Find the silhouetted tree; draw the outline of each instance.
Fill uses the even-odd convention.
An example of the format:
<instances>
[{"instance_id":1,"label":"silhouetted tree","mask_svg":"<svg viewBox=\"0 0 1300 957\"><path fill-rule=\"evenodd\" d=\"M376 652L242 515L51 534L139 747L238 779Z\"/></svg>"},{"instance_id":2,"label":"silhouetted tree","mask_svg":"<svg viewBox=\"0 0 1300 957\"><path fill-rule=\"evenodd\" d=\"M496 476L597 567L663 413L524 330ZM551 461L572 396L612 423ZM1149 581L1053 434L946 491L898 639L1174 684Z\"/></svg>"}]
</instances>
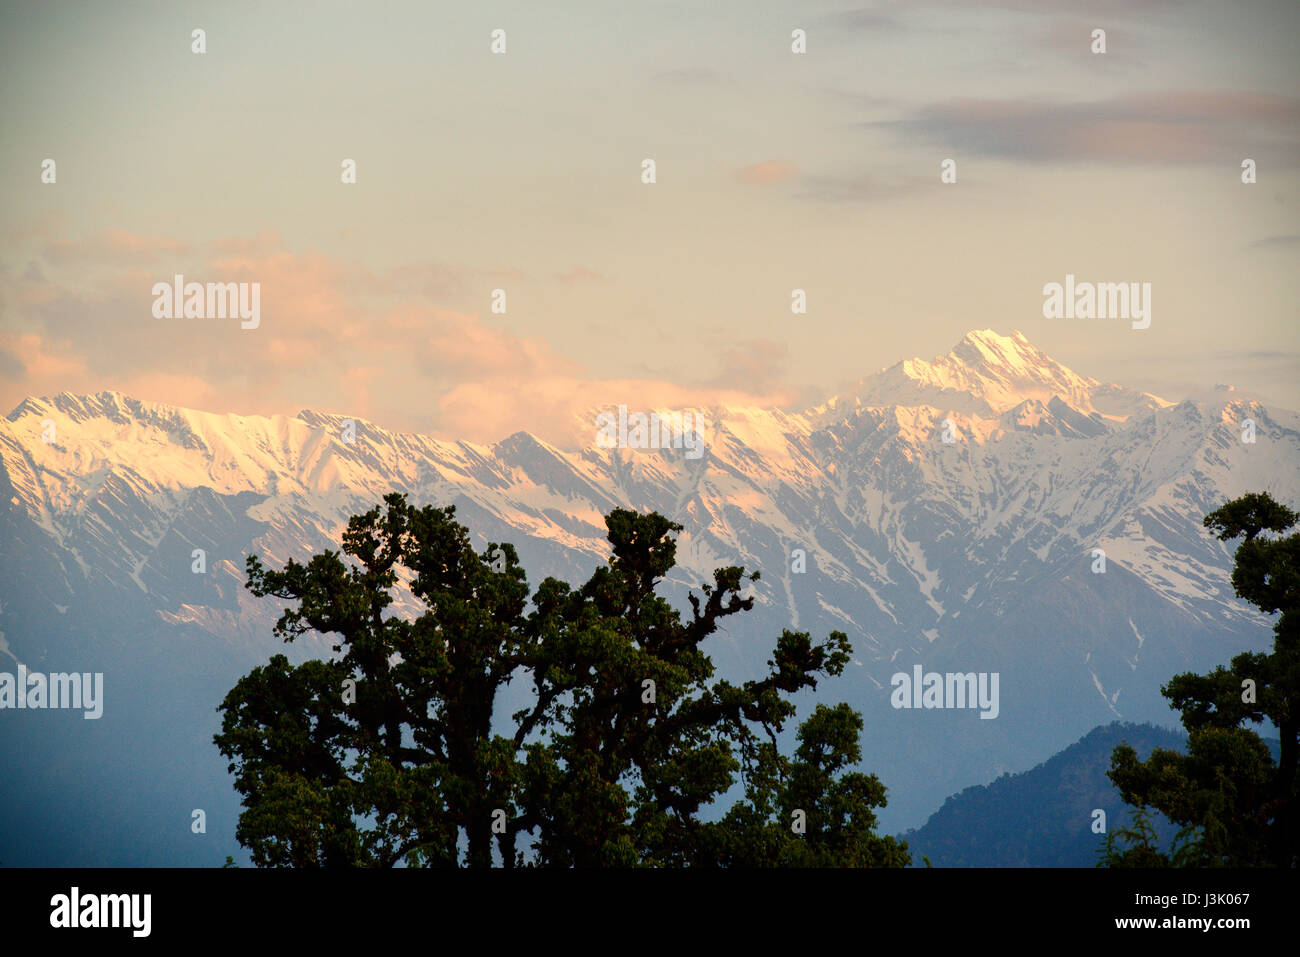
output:
<instances>
[{"instance_id":1,"label":"silhouetted tree","mask_svg":"<svg viewBox=\"0 0 1300 957\"><path fill-rule=\"evenodd\" d=\"M1133 749L1124 744L1114 750L1110 775L1127 803L1156 808L1172 821L1183 826L1187 843L1171 862L1196 866L1295 866L1300 850L1297 784L1297 752L1300 715L1296 714L1300 667L1300 532L1279 538L1261 537L1263 532L1284 533L1295 525L1300 517L1265 493L1248 493L1206 516L1203 524L1224 541L1243 538L1235 553L1231 579L1236 594L1266 613L1279 613L1272 653L1244 653L1233 657L1230 668L1219 667L1207 675L1179 674L1161 690L1179 710L1189 734L1187 755L1156 748L1146 761L1138 761ZM1265 744L1245 723L1276 725L1280 735L1279 760L1275 763Z\"/></svg>"},{"instance_id":2,"label":"silhouetted tree","mask_svg":"<svg viewBox=\"0 0 1300 957\"><path fill-rule=\"evenodd\" d=\"M714 677L714 666L700 647L721 619L753 607L739 592L748 576L738 567L717 569L683 618L654 590L675 564L674 524L658 514L616 509L606 519L612 556L579 590L548 577L531 598L513 546L501 543L477 554L451 508L414 508L395 493L379 508L352 518L342 543L353 564L331 551L272 572L250 555L247 588L292 602L274 628L288 642L309 631L338 635L337 658L293 666L280 654L242 679L225 699L219 744L245 803L236 834L259 866L512 866L527 863L549 866L827 864L906 865L906 845L874 835L873 807L884 806L884 788L875 777L844 771L860 758L861 719L845 705L818 709L799 731L800 746L793 760L781 756L775 742L795 710L788 696L841 672L848 659L848 639L837 631L821 644L801 632L783 632L764 677L737 685ZM493 733L493 711L510 680L532 681L532 705L513 715L510 735ZM744 774L746 798L721 822L703 819L709 805L732 786ZM394 613L399 582L424 609L417 615ZM782 816L796 806L807 812L807 834L796 835ZM772 853L744 854L742 838L767 841Z\"/></svg>"}]
</instances>

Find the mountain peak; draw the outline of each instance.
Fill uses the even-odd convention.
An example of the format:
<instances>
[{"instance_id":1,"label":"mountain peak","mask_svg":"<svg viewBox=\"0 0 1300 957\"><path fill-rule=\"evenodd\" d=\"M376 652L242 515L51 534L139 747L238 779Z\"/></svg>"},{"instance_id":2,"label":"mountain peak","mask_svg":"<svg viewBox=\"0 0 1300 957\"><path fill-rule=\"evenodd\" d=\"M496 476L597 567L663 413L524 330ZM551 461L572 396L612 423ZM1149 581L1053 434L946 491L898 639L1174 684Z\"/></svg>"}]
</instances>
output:
<instances>
[{"instance_id":1,"label":"mountain peak","mask_svg":"<svg viewBox=\"0 0 1300 957\"><path fill-rule=\"evenodd\" d=\"M949 355L958 357L970 364L994 365L1009 369L1018 369L1052 363L1051 359L1035 348L1019 330L1013 330L1011 336L1003 336L990 329L970 331L955 347Z\"/></svg>"},{"instance_id":2,"label":"mountain peak","mask_svg":"<svg viewBox=\"0 0 1300 957\"><path fill-rule=\"evenodd\" d=\"M875 407L926 405L993 419L1031 399L1046 404L1055 398L1084 415L1096 412L1118 421L1137 411L1165 406L1164 400L1081 376L1036 348L1018 329L1007 336L990 329L970 330L948 354L929 360L914 358L900 362L860 381L850 398L853 405ZM843 400L833 400L828 407L837 408ZM1103 408L1093 401L1101 397Z\"/></svg>"}]
</instances>

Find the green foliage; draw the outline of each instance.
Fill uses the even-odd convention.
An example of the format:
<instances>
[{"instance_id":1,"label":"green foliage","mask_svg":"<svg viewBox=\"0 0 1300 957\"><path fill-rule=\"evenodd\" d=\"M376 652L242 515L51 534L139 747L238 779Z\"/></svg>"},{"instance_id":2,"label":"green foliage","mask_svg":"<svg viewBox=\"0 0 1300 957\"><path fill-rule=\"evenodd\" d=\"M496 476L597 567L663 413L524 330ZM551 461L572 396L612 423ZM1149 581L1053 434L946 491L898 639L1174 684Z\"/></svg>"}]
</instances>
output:
<instances>
[{"instance_id":1,"label":"green foliage","mask_svg":"<svg viewBox=\"0 0 1300 957\"><path fill-rule=\"evenodd\" d=\"M1170 858L1157 849L1157 836L1151 821L1151 811L1145 806L1139 806L1132 812L1132 826L1118 828L1113 831L1108 831L1099 855L1098 867L1129 868L1154 868L1171 866ZM1127 846L1122 851L1118 846L1121 842Z\"/></svg>"},{"instance_id":2,"label":"green foliage","mask_svg":"<svg viewBox=\"0 0 1300 957\"><path fill-rule=\"evenodd\" d=\"M747 801L734 806L723 821L712 828L708 849L717 862L731 866L864 867L905 867L911 862L906 843L875 835L876 818L871 808L885 806L885 789L876 776L846 770L861 759L859 742L863 719L845 703L830 707L820 704L798 730L799 745L792 759L783 758L770 742L758 745L759 760L747 776ZM797 811L803 811L803 834L796 833L792 825Z\"/></svg>"},{"instance_id":3,"label":"green foliage","mask_svg":"<svg viewBox=\"0 0 1300 957\"><path fill-rule=\"evenodd\" d=\"M338 635L334 659L293 666L280 654L242 679L222 703L223 727L216 739L245 801L236 835L258 866L336 867L493 865L608 866L906 865L906 845L875 836L873 807L885 806L885 789L876 778L847 770L860 759L861 718L845 705L818 709L799 730L799 747L791 759L779 754L776 738L795 711L790 696L842 671L850 655L847 637L838 632L815 644L807 633L784 631L764 677L737 685L718 679L701 645L722 619L753 607L740 593L748 576L738 567L718 569L691 601L687 620L654 591L674 565L676 524L659 515L616 509L606 519L612 556L579 590L549 577L531 594L512 545L494 544L478 555L450 508L414 508L394 493L381 508L353 518L342 541L351 564L332 551L272 572L250 555L247 587L255 594L289 601L274 630L288 642L309 631ZM522 678L532 683L533 705L514 714L510 737L492 732L492 715L505 684ZM746 795L721 822L703 820L708 808L741 774ZM391 607L399 580L423 607L421 614L397 616ZM796 839L785 822L795 806L808 812L808 832Z\"/></svg>"},{"instance_id":4,"label":"green foliage","mask_svg":"<svg viewBox=\"0 0 1300 957\"><path fill-rule=\"evenodd\" d=\"M1252 493L1227 503L1203 521L1223 542L1243 538L1235 553L1232 581L1236 594L1266 613L1278 613L1273 651L1268 654L1244 653L1206 675L1177 674L1161 691L1179 710L1189 734L1187 755L1157 748L1146 761L1138 761L1132 749L1122 745L1114 750L1110 775L1128 804L1155 807L1180 826L1186 843L1168 858L1176 866L1295 866L1300 855L1300 796L1297 792L1297 756L1300 745L1300 715L1296 714L1300 673L1300 532L1281 538L1261 537L1263 532L1283 533L1300 521L1300 515L1274 501L1267 493ZM1256 732L1243 725L1272 722L1280 732L1279 758L1276 763Z\"/></svg>"}]
</instances>

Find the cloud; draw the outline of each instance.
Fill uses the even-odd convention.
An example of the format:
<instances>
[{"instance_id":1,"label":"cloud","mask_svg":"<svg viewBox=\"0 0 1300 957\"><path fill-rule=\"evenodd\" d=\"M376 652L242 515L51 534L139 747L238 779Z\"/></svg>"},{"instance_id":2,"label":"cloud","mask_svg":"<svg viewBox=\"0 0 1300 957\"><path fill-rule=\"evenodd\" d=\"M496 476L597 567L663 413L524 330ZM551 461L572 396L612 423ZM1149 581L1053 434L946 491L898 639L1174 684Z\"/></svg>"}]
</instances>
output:
<instances>
[{"instance_id":1,"label":"cloud","mask_svg":"<svg viewBox=\"0 0 1300 957\"><path fill-rule=\"evenodd\" d=\"M59 383L79 380L87 372L85 362L65 344L55 344L34 333L18 333L0 330L0 355L4 355L4 361L0 363L0 379L23 383L42 384L42 388L11 397L10 405L16 405L18 399L27 394L54 394L66 388Z\"/></svg>"},{"instance_id":2,"label":"cloud","mask_svg":"<svg viewBox=\"0 0 1300 957\"><path fill-rule=\"evenodd\" d=\"M735 177L739 182L752 185L768 185L784 182L798 175L798 169L792 164L781 161L772 160L758 163L736 170Z\"/></svg>"},{"instance_id":3,"label":"cloud","mask_svg":"<svg viewBox=\"0 0 1300 957\"><path fill-rule=\"evenodd\" d=\"M895 14L882 7L861 7L837 11L825 15L821 21L837 30L874 31L896 29L903 25Z\"/></svg>"},{"instance_id":4,"label":"cloud","mask_svg":"<svg viewBox=\"0 0 1300 957\"><path fill-rule=\"evenodd\" d=\"M1281 247L1288 247L1300 244L1300 234L1290 234L1267 237L1253 242L1248 245L1252 248Z\"/></svg>"},{"instance_id":5,"label":"cloud","mask_svg":"<svg viewBox=\"0 0 1300 957\"><path fill-rule=\"evenodd\" d=\"M717 387L763 392L776 392L784 376L785 366L789 359L789 351L787 345L765 338L752 338L730 345L721 352L722 369L710 384Z\"/></svg>"},{"instance_id":6,"label":"cloud","mask_svg":"<svg viewBox=\"0 0 1300 957\"><path fill-rule=\"evenodd\" d=\"M10 270L0 275L0 299L10 308L0 338L0 400L10 409L26 396L114 389L142 399L219 412L292 415L305 408L360 416L393 429L490 443L523 428L560 445L588 444L593 423L582 417L586 410L620 404L643 408L706 407L719 402L778 405L779 346L760 341L734 346L722 356L723 370L716 381L692 386L655 379L604 379L556 352L546 340L516 334L494 314L441 308L441 294L488 276L519 275L513 270L462 270L439 264L405 264L380 273L315 252L292 252L271 232L249 240L221 240L194 245L106 230L85 240L46 244L64 264L108 263L104 269ZM180 273L190 282L257 282L261 293L261 322L257 329L241 330L238 319L157 319L152 314L152 285ZM600 280L594 271L578 265L554 278L568 282Z\"/></svg>"},{"instance_id":7,"label":"cloud","mask_svg":"<svg viewBox=\"0 0 1300 957\"><path fill-rule=\"evenodd\" d=\"M17 381L26 378L27 374L26 364L14 353L9 351L4 344L0 342L0 380L12 380Z\"/></svg>"},{"instance_id":8,"label":"cloud","mask_svg":"<svg viewBox=\"0 0 1300 957\"><path fill-rule=\"evenodd\" d=\"M1276 165L1294 165L1300 153L1300 98L1244 91L1214 92L1166 91L1127 94L1107 100L1084 102L1017 99L1003 100L954 99L921 107L902 120L867 123L867 127L891 129L904 136L959 153L1030 163L1075 161L1126 164L1223 164L1237 167L1243 157L1274 156Z\"/></svg>"}]
</instances>

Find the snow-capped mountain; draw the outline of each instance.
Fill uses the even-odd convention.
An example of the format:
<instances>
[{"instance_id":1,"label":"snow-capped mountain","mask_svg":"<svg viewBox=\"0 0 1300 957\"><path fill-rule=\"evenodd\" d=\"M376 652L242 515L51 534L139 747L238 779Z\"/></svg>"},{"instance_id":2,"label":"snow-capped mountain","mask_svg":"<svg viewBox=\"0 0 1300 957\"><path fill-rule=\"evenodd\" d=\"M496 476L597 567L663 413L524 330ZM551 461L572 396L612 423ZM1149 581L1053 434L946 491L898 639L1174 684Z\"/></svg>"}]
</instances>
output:
<instances>
[{"instance_id":1,"label":"snow-capped mountain","mask_svg":"<svg viewBox=\"0 0 1300 957\"><path fill-rule=\"evenodd\" d=\"M1080 376L1034 347L1018 330L1008 338L987 330L969 333L949 354L930 361L911 359L900 362L862 380L850 395L833 399L819 410L824 416L842 415L847 407L924 406L954 410L990 419L1030 402L1047 406L1054 399L1085 415L1099 414L1111 422L1121 422L1135 413L1166 407L1172 404L1154 396Z\"/></svg>"},{"instance_id":2,"label":"snow-capped mountain","mask_svg":"<svg viewBox=\"0 0 1300 957\"><path fill-rule=\"evenodd\" d=\"M269 564L337 547L346 520L396 489L418 504L453 504L478 543L515 542L534 585L549 574L578 581L607 554L602 516L616 505L658 511L682 524L673 594L708 580L713 567L737 564L760 571L755 612L716 638L715 659L737 675L760 670L781 627L848 633L856 654L847 676L819 687L818 698L848 701L867 716L863 762L891 788L886 824L916 824L952 790L1031 765L1110 719L1174 721L1157 690L1175 672L1208 667L1271 640L1268 622L1231 594L1230 551L1201 528L1202 515L1242 492L1266 490L1293 506L1300 501L1300 416L1223 394L1222 401L1177 403L1075 374L1022 337L979 330L938 359L903 361L864 379L849 393L800 413L758 408L702 408L704 454L692 459L680 448L603 448L597 439L597 409L583 417L593 439L585 448L560 449L521 431L489 446L397 433L342 415L305 410L293 418L214 414L141 401L113 392L26 399L0 425L0 641L0 659L87 671L87 659L134 674L130 693L193 696L210 740L211 710L240 673L280 648L269 635L277 609L242 589L244 556L255 551ZM999 672L1000 717L986 722L969 712L895 710L889 706L890 676L918 663L933 671ZM203 549L206 570L195 573L195 549Z\"/></svg>"}]
</instances>

